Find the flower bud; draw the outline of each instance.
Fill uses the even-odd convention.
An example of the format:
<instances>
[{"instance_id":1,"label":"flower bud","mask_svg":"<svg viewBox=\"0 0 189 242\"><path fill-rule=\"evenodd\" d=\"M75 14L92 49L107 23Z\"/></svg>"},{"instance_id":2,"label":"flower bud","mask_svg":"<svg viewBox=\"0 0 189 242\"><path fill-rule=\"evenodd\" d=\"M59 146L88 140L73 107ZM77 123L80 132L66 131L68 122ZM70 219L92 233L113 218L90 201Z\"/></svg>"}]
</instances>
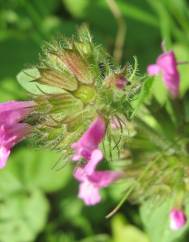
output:
<instances>
[{"instance_id":1,"label":"flower bud","mask_svg":"<svg viewBox=\"0 0 189 242\"><path fill-rule=\"evenodd\" d=\"M186 224L187 220L185 213L180 209L174 208L171 211L169 217L170 215L170 228L173 230L178 230L180 229Z\"/></svg>"},{"instance_id":2,"label":"flower bud","mask_svg":"<svg viewBox=\"0 0 189 242\"><path fill-rule=\"evenodd\" d=\"M122 75L124 74L120 74L114 73L110 75L106 78L106 80L105 81L107 86L110 87L114 86L115 87L120 90L124 89L126 85L128 82L128 80Z\"/></svg>"}]
</instances>

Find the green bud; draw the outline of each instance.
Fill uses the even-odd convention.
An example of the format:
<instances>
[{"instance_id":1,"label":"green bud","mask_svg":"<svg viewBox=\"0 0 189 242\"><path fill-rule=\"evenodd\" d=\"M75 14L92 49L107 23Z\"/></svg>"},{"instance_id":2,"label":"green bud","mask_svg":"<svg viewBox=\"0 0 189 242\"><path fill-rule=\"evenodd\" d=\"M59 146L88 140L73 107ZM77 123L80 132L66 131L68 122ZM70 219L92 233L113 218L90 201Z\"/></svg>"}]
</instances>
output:
<instances>
[{"instance_id":1,"label":"green bud","mask_svg":"<svg viewBox=\"0 0 189 242\"><path fill-rule=\"evenodd\" d=\"M88 86L86 85L82 85L77 89L78 90L74 92L74 95L78 98L85 104L89 103L94 100L95 96L96 96L96 92L94 87Z\"/></svg>"}]
</instances>

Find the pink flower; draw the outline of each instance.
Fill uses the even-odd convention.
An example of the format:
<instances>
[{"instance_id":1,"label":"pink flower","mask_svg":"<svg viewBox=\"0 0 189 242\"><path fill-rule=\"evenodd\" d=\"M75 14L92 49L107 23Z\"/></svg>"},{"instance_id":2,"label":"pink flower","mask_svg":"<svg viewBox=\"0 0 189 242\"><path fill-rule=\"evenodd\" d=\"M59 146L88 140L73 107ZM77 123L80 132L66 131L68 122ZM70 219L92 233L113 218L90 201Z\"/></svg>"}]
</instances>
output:
<instances>
[{"instance_id":1,"label":"pink flower","mask_svg":"<svg viewBox=\"0 0 189 242\"><path fill-rule=\"evenodd\" d=\"M28 115L35 104L34 102L30 101L9 101L11 102L0 103L0 125L4 124L7 125L12 125L19 122L24 119Z\"/></svg>"},{"instance_id":2,"label":"pink flower","mask_svg":"<svg viewBox=\"0 0 189 242\"><path fill-rule=\"evenodd\" d=\"M83 200L86 205L95 205L101 201L100 190L102 188L106 187L121 177L122 173L121 172L109 171L94 171L91 175L87 175L84 168L78 167L80 168L77 168L74 174L74 177L80 182L79 191L78 197Z\"/></svg>"},{"instance_id":3,"label":"pink flower","mask_svg":"<svg viewBox=\"0 0 189 242\"><path fill-rule=\"evenodd\" d=\"M186 223L187 220L185 215L183 211L180 209L173 208L170 213L170 228L173 230L178 230L183 227Z\"/></svg>"},{"instance_id":4,"label":"pink flower","mask_svg":"<svg viewBox=\"0 0 189 242\"><path fill-rule=\"evenodd\" d=\"M19 142L31 131L31 127L27 124L19 122L26 118L33 108L34 104L35 103L30 101L22 102L21 102L12 101L4 103L0 104L0 169L4 167L9 156L11 151L11 149L15 144Z\"/></svg>"},{"instance_id":5,"label":"pink flower","mask_svg":"<svg viewBox=\"0 0 189 242\"><path fill-rule=\"evenodd\" d=\"M106 82L107 87L115 87L120 90L123 90L127 84L128 82L128 80L121 74L111 73L113 74L110 74L105 80L105 84Z\"/></svg>"},{"instance_id":6,"label":"pink flower","mask_svg":"<svg viewBox=\"0 0 189 242\"><path fill-rule=\"evenodd\" d=\"M121 76L117 78L115 84L117 88L121 90L124 89L128 82L129 81L122 76Z\"/></svg>"},{"instance_id":7,"label":"pink flower","mask_svg":"<svg viewBox=\"0 0 189 242\"><path fill-rule=\"evenodd\" d=\"M88 166L86 166L86 171L87 169L89 173L92 173L97 164L103 157L102 153L98 148L99 145L105 136L106 126L104 118L100 116L98 116L92 123L88 129L76 143L72 144L72 148L74 149L75 153L73 157L72 156L72 160L76 161L82 158L83 158L90 162L88 162Z\"/></svg>"},{"instance_id":8,"label":"pink flower","mask_svg":"<svg viewBox=\"0 0 189 242\"><path fill-rule=\"evenodd\" d=\"M149 65L147 69L148 74L152 76L157 74L162 73L165 84L165 85L170 92L173 97L177 97L179 94L179 89L180 77L179 73L177 69L177 64L175 55L173 51L168 51L170 52L165 52L158 57L156 63L156 64Z\"/></svg>"}]
</instances>

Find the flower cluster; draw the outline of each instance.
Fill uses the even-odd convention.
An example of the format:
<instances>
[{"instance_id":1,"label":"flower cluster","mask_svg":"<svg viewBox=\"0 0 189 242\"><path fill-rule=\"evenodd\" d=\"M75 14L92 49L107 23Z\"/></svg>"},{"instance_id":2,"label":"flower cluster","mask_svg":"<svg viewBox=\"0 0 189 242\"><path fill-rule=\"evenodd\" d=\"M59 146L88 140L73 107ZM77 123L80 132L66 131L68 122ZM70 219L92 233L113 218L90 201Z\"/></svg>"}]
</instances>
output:
<instances>
[{"instance_id":1,"label":"flower cluster","mask_svg":"<svg viewBox=\"0 0 189 242\"><path fill-rule=\"evenodd\" d=\"M131 157L137 160L136 164L129 162L126 152L129 147L129 143L121 141L125 134L129 125L127 125L135 113L136 104L136 100L141 101L141 95L146 83L144 78L138 78L135 74L137 68L121 68L116 65L112 67L111 59L100 46L95 46L88 31L80 32L76 39L69 39L54 45L49 44L46 48L39 65L35 68L31 70L27 70L18 77L25 76L30 78L29 84L31 88L29 90L33 96L33 101L12 101L0 104L0 168L4 167L14 145L22 140L31 133L38 144L62 152L64 160L71 160L75 166L73 174L74 178L79 182L79 198L83 200L86 205L95 205L101 201L100 189L108 186L112 183L122 178L129 179L131 173L132 183L137 184L136 191L141 179L143 181L139 195L140 199L143 193L147 193L149 185L153 183L157 169L157 165L151 166L150 172L141 174L141 168L144 163L139 163L141 156ZM173 51L162 53L157 59L156 64L149 65L146 72L151 76L162 74L164 83L174 100L179 97L179 90L180 78L175 55ZM107 157L101 145L106 139L110 144L110 148L113 152L117 148L120 154L118 157L133 167L129 171L129 165L124 167L123 171L103 170L96 169ZM170 211L170 229L175 230L182 228L185 224L187 220L184 211L180 209L175 208ZM143 121L137 117L134 121L132 128L137 124L142 126L143 130L139 134L138 141L143 137L143 131L146 127ZM169 183L166 188L170 186L171 182L167 178L167 173L165 172L161 179L160 184L164 180ZM172 170L177 170L176 162L171 162ZM153 132L154 137L159 141L159 137L156 132ZM159 169L164 169L164 162L159 165ZM128 137L133 138L137 132L135 131ZM163 139L161 146L165 147ZM149 109L152 113L155 110ZM145 197L151 197L151 194ZM152 156L145 156L148 158Z\"/></svg>"}]
</instances>

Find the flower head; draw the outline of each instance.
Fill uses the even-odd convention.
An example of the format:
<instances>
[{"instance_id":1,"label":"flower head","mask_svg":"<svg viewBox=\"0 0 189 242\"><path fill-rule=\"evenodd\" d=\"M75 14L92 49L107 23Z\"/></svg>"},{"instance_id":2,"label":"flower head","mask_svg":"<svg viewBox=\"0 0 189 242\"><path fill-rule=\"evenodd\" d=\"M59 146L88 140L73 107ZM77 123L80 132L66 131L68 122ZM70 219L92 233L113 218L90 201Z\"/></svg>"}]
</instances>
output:
<instances>
[{"instance_id":1,"label":"flower head","mask_svg":"<svg viewBox=\"0 0 189 242\"><path fill-rule=\"evenodd\" d=\"M74 149L75 153L72 159L75 161L79 160L79 159L83 158L87 160L90 160L91 158L96 159L95 157L97 157L94 154L92 158L93 151L94 152L99 149L98 148L99 145L103 139L105 135L106 127L105 121L103 117L99 116L91 123L91 124L89 128L88 129L76 143L73 143L71 147ZM98 153L94 153L98 155L99 155L99 151Z\"/></svg>"},{"instance_id":2,"label":"flower head","mask_svg":"<svg viewBox=\"0 0 189 242\"><path fill-rule=\"evenodd\" d=\"M181 228L185 225L187 220L185 215L183 211L180 209L173 208L170 213L170 228L173 230L177 230Z\"/></svg>"},{"instance_id":3,"label":"flower head","mask_svg":"<svg viewBox=\"0 0 189 242\"><path fill-rule=\"evenodd\" d=\"M160 73L162 73L165 84L165 85L170 92L173 97L177 97L179 94L179 87L180 77L179 73L177 69L177 64L175 55L173 51L168 51L170 52L165 52L158 57L156 63L148 66L147 71L149 75L156 75Z\"/></svg>"},{"instance_id":4,"label":"flower head","mask_svg":"<svg viewBox=\"0 0 189 242\"><path fill-rule=\"evenodd\" d=\"M91 175L87 175L84 168L78 167L80 168L77 168L74 174L74 177L80 182L79 193L78 195L80 199L82 199L86 205L95 205L101 201L100 190L101 188L105 188L106 187L121 177L121 173L120 172L110 171L94 171Z\"/></svg>"},{"instance_id":5,"label":"flower head","mask_svg":"<svg viewBox=\"0 0 189 242\"><path fill-rule=\"evenodd\" d=\"M31 131L31 127L27 124L23 123L20 123L31 111L34 105L34 103L29 101L23 102L10 101L5 103L0 104L0 169L4 167L9 156L11 151L11 149L15 144L19 142Z\"/></svg>"}]
</instances>

